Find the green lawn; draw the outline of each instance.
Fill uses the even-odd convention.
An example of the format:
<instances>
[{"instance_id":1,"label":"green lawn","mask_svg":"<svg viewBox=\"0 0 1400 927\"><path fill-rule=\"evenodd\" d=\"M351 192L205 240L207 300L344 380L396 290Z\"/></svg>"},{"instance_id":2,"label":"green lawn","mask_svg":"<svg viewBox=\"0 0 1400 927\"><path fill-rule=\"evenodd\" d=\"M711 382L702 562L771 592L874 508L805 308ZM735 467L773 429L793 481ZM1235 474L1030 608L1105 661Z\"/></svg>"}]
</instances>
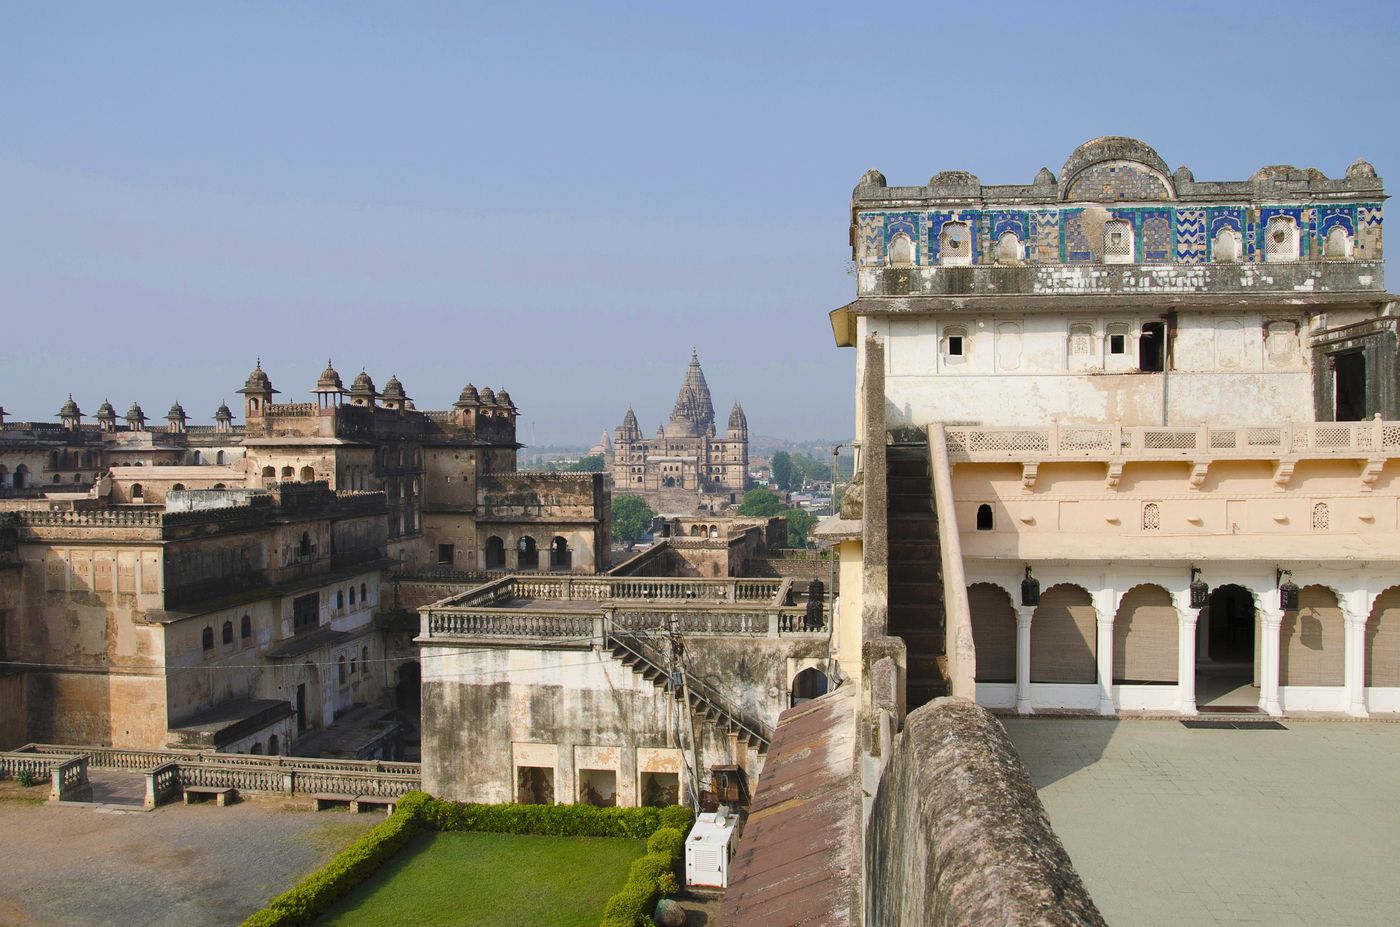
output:
<instances>
[{"instance_id":1,"label":"green lawn","mask_svg":"<svg viewBox=\"0 0 1400 927\"><path fill-rule=\"evenodd\" d=\"M359 927L414 925L457 925L461 927L597 927L605 901L623 885L630 863L646 851L643 839L521 836L483 833L429 833L414 840L403 852L323 918L320 924Z\"/></svg>"}]
</instances>

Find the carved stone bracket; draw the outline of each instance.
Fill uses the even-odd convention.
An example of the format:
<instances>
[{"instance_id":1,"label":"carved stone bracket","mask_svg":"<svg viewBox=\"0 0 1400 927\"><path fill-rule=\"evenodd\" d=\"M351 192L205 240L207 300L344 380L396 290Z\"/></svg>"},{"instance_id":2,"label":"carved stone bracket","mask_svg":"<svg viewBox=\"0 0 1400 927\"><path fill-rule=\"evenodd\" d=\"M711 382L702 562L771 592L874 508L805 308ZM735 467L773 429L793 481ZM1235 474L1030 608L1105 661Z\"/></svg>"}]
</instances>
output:
<instances>
[{"instance_id":1,"label":"carved stone bracket","mask_svg":"<svg viewBox=\"0 0 1400 927\"><path fill-rule=\"evenodd\" d=\"M1373 458L1366 461L1360 474L1361 492L1371 492L1379 477L1385 464L1385 458Z\"/></svg>"},{"instance_id":2,"label":"carved stone bracket","mask_svg":"<svg viewBox=\"0 0 1400 927\"><path fill-rule=\"evenodd\" d=\"M1116 491L1119 485L1124 468L1124 464L1120 461L1110 461L1107 466L1107 471L1105 479L1105 485L1107 489Z\"/></svg>"},{"instance_id":3,"label":"carved stone bracket","mask_svg":"<svg viewBox=\"0 0 1400 927\"><path fill-rule=\"evenodd\" d=\"M1191 490L1199 490L1205 481L1210 465L1210 461L1197 461L1192 463L1191 472L1189 478L1189 486Z\"/></svg>"},{"instance_id":4,"label":"carved stone bracket","mask_svg":"<svg viewBox=\"0 0 1400 927\"><path fill-rule=\"evenodd\" d=\"M1297 460L1282 460L1276 465L1273 477L1273 482L1275 490L1280 491L1284 491L1291 479L1297 464Z\"/></svg>"},{"instance_id":5,"label":"carved stone bracket","mask_svg":"<svg viewBox=\"0 0 1400 927\"><path fill-rule=\"evenodd\" d=\"M1023 490L1027 492L1033 491L1037 479L1039 462L1023 462L1022 467L1023 470L1022 477Z\"/></svg>"}]
</instances>

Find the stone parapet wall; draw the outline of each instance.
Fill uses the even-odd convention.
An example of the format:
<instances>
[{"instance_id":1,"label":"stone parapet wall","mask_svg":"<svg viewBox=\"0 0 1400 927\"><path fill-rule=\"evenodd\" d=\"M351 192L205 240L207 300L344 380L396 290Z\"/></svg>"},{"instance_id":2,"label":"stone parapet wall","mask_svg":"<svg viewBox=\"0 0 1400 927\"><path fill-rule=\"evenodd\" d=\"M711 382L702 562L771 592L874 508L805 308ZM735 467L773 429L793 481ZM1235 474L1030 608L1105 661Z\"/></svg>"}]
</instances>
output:
<instances>
[{"instance_id":1,"label":"stone parapet wall","mask_svg":"<svg viewBox=\"0 0 1400 927\"><path fill-rule=\"evenodd\" d=\"M867 927L926 925L969 927L1105 925L1050 823L1026 771L1000 723L989 712L965 699L943 698L909 713L903 733L894 741L867 824L865 844Z\"/></svg>"}]
</instances>

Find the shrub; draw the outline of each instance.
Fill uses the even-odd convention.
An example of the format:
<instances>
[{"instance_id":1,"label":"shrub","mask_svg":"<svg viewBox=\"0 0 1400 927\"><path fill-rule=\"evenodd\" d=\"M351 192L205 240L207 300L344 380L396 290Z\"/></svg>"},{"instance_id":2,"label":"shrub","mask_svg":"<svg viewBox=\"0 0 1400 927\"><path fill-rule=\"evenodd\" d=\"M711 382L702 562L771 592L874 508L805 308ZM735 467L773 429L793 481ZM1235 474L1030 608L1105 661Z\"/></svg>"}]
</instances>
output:
<instances>
[{"instance_id":1,"label":"shrub","mask_svg":"<svg viewBox=\"0 0 1400 927\"><path fill-rule=\"evenodd\" d=\"M688 832L694 822L694 812L689 808L682 805L669 805L660 809L660 827L675 828L681 831L683 835Z\"/></svg>"},{"instance_id":2,"label":"shrub","mask_svg":"<svg viewBox=\"0 0 1400 927\"><path fill-rule=\"evenodd\" d=\"M22 768L16 776L16 780L19 785L25 788L33 787L36 783L36 778L32 770L27 768Z\"/></svg>"},{"instance_id":3,"label":"shrub","mask_svg":"<svg viewBox=\"0 0 1400 927\"><path fill-rule=\"evenodd\" d=\"M422 805L425 821L434 828L443 831L473 831L554 836L577 836L647 838L663 824L662 810L655 808L602 808L586 805L470 804L428 799Z\"/></svg>"},{"instance_id":4,"label":"shrub","mask_svg":"<svg viewBox=\"0 0 1400 927\"><path fill-rule=\"evenodd\" d=\"M678 892L679 886L676 871L684 850L684 830L667 826L656 830L647 841L647 854L632 863L626 883L606 904L600 927L649 927L652 923L650 916L660 897ZM690 818L688 809L683 809L687 814L683 817L672 815L688 822Z\"/></svg>"},{"instance_id":5,"label":"shrub","mask_svg":"<svg viewBox=\"0 0 1400 927\"><path fill-rule=\"evenodd\" d=\"M685 837L684 833L676 828L664 826L653 833L647 843L647 853L659 853L668 857L677 858L681 855Z\"/></svg>"},{"instance_id":6,"label":"shrub","mask_svg":"<svg viewBox=\"0 0 1400 927\"><path fill-rule=\"evenodd\" d=\"M309 924L330 908L332 904L363 882L384 862L400 850L422 827L421 800L408 801L406 796L389 819L373 828L337 855L326 865L289 890L273 898L265 908L255 913L244 922L243 927L297 927Z\"/></svg>"}]
</instances>

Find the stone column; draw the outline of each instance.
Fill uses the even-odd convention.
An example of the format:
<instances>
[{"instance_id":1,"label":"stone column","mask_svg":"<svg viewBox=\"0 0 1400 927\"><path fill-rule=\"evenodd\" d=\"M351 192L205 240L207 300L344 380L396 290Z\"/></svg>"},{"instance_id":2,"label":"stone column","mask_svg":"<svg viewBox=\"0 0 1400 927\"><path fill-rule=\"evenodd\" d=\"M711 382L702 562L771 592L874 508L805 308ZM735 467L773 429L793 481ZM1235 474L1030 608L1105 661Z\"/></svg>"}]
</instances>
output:
<instances>
[{"instance_id":1,"label":"stone column","mask_svg":"<svg viewBox=\"0 0 1400 927\"><path fill-rule=\"evenodd\" d=\"M1346 713L1354 717L1368 717L1365 693L1365 667L1366 649L1365 632L1367 616L1365 612L1358 612L1344 604L1343 610L1345 634L1345 667L1344 684L1346 691Z\"/></svg>"},{"instance_id":2,"label":"stone column","mask_svg":"<svg viewBox=\"0 0 1400 927\"><path fill-rule=\"evenodd\" d=\"M1198 611L1190 608L1178 608L1179 624L1178 655L1178 675L1179 713L1183 715L1194 715L1198 713L1196 698L1195 673Z\"/></svg>"},{"instance_id":3,"label":"stone column","mask_svg":"<svg viewBox=\"0 0 1400 927\"><path fill-rule=\"evenodd\" d=\"M1099 611L1097 621L1097 638L1096 649L1099 696L1098 713L1102 715L1111 715L1116 714L1112 691L1112 678L1114 659L1113 614L1109 612Z\"/></svg>"},{"instance_id":4,"label":"stone column","mask_svg":"<svg viewBox=\"0 0 1400 927\"><path fill-rule=\"evenodd\" d=\"M1261 639L1260 656L1261 664L1260 680L1261 694L1259 707L1268 714L1275 716L1282 715L1279 695L1281 646L1280 635L1283 616L1279 611L1260 608L1259 613Z\"/></svg>"},{"instance_id":5,"label":"stone column","mask_svg":"<svg viewBox=\"0 0 1400 927\"><path fill-rule=\"evenodd\" d=\"M1016 638L1016 711L1020 714L1032 714L1030 691L1030 632L1034 607L1018 606L1016 610L1017 633Z\"/></svg>"}]
</instances>

